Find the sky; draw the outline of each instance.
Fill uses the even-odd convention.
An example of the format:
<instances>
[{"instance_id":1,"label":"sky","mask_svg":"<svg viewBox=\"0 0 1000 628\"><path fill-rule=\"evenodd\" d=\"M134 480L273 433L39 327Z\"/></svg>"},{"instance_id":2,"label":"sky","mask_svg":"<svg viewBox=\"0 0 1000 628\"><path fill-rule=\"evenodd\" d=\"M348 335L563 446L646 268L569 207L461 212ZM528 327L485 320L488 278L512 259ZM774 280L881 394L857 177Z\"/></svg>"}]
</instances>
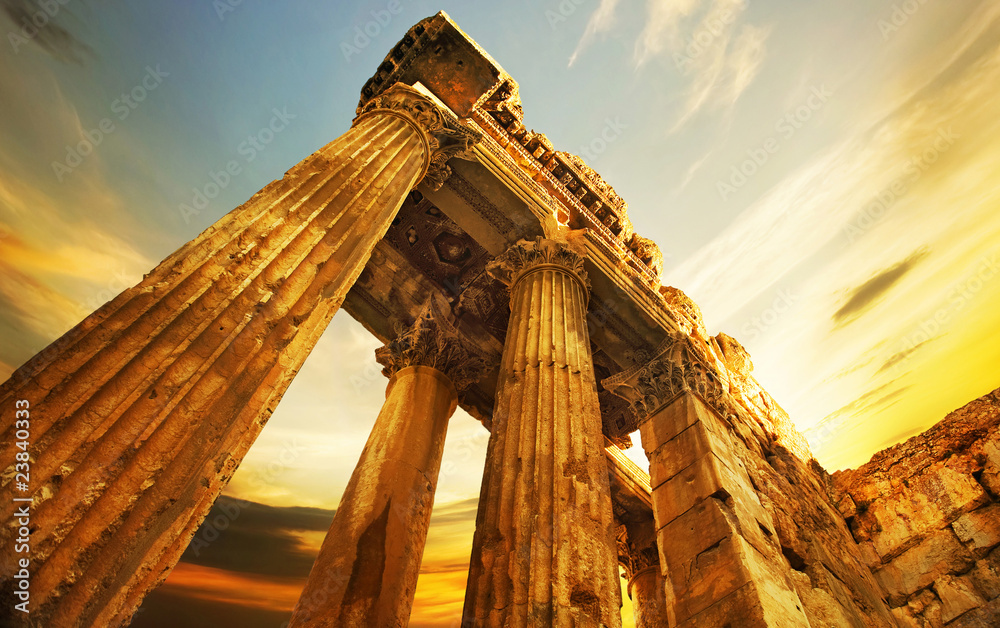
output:
<instances>
[{"instance_id":1,"label":"sky","mask_svg":"<svg viewBox=\"0 0 1000 628\"><path fill-rule=\"evenodd\" d=\"M666 258L662 282L683 289L700 305L710 333L726 332L744 344L753 356L756 376L807 436L817 459L830 471L859 466L875 452L927 429L947 413L1000 386L1000 100L1000 4L986 0L844 0L835 3L753 0L611 0L327 2L63 0L0 0L0 367L0 379L289 167L350 128L360 88L403 33L416 22L443 9L520 83L526 126L545 133L559 149L582 155L628 202L637 232L658 242ZM335 318L199 534L206 546L189 552L164 586L148 599L134 626L162 626L166 612L185 613L191 625L279 626L288 616L384 398L385 380L373 358L378 343L344 312ZM452 418L411 626L453 626L460 615L487 433L461 410ZM197 214L180 210L233 159L240 170ZM266 145L247 142L274 120L280 129ZM43 28L24 28L33 15Z\"/></svg>"}]
</instances>

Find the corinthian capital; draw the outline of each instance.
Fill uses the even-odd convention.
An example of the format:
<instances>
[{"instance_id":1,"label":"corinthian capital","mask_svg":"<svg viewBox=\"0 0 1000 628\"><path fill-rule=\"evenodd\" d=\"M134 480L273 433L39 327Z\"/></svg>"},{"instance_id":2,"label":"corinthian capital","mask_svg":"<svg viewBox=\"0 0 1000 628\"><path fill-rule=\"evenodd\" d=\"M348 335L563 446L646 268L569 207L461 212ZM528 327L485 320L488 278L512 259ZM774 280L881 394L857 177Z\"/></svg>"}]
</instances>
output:
<instances>
[{"instance_id":1,"label":"corinthian capital","mask_svg":"<svg viewBox=\"0 0 1000 628\"><path fill-rule=\"evenodd\" d=\"M647 419L682 393L688 391L698 394L706 402L725 416L730 413L727 395L717 372L697 357L686 335L679 333L667 338L658 348L656 357L649 361L601 381L604 388L613 394L626 400L641 423Z\"/></svg>"},{"instance_id":2,"label":"corinthian capital","mask_svg":"<svg viewBox=\"0 0 1000 628\"><path fill-rule=\"evenodd\" d=\"M590 281L584 266L584 256L572 249L565 243L550 239L539 237L532 241L522 240L509 248L505 253L488 263L486 269L490 276L511 288L525 275L535 269L545 266L558 267L568 272L579 281L586 297L590 294Z\"/></svg>"},{"instance_id":3,"label":"corinthian capital","mask_svg":"<svg viewBox=\"0 0 1000 628\"><path fill-rule=\"evenodd\" d=\"M482 139L482 134L463 125L444 111L431 97L413 87L397 83L371 100L362 107L354 123L377 113L388 113L404 119L416 128L426 145L427 162L423 179L433 189L438 190L452 173L447 163L453 157L471 159L471 148Z\"/></svg>"},{"instance_id":4,"label":"corinthian capital","mask_svg":"<svg viewBox=\"0 0 1000 628\"><path fill-rule=\"evenodd\" d=\"M397 329L397 337L385 346L376 350L376 360L384 367L383 373L390 377L398 371L409 366L426 366L434 368L448 376L457 390L462 390L480 379L485 371L485 360L467 347L460 334L440 307L431 300L422 308L415 321L410 327Z\"/></svg>"}]
</instances>

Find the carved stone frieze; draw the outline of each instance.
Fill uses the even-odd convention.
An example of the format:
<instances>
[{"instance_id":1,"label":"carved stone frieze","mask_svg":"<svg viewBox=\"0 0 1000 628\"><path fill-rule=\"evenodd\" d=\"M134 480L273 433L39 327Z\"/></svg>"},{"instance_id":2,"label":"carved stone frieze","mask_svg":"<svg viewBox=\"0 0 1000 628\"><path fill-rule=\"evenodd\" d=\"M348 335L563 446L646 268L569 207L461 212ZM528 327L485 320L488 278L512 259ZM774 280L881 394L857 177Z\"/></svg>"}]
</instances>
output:
<instances>
[{"instance_id":1,"label":"carved stone frieze","mask_svg":"<svg viewBox=\"0 0 1000 628\"><path fill-rule=\"evenodd\" d=\"M376 350L376 360L384 367L383 373L390 377L398 371L409 366L427 366L437 369L449 377L457 390L463 390L480 379L485 371L486 363L484 358L473 351L449 319L443 308L432 300L427 302L409 328L397 328L397 337L385 346Z\"/></svg>"},{"instance_id":2,"label":"carved stone frieze","mask_svg":"<svg viewBox=\"0 0 1000 628\"><path fill-rule=\"evenodd\" d=\"M515 223L508 217L486 196L479 192L477 188L456 172L448 180L448 187L460 197L502 235L506 235L515 229Z\"/></svg>"},{"instance_id":3,"label":"carved stone frieze","mask_svg":"<svg viewBox=\"0 0 1000 628\"><path fill-rule=\"evenodd\" d=\"M566 244L555 240L538 237L534 241L522 240L512 246L502 255L489 262L486 268L490 276L509 287L513 287L525 274L542 265L558 266L568 271L579 280L587 295L590 291L590 281L584 266L584 257Z\"/></svg>"},{"instance_id":4,"label":"carved stone frieze","mask_svg":"<svg viewBox=\"0 0 1000 628\"><path fill-rule=\"evenodd\" d=\"M401 84L396 84L370 100L360 108L360 112L354 123L378 112L390 112L405 119L417 128L427 142L428 158L423 181L434 190L439 190L452 172L446 161L454 157L471 159L471 148L483 138L481 133L465 126L450 117L429 97L413 87Z\"/></svg>"}]
</instances>

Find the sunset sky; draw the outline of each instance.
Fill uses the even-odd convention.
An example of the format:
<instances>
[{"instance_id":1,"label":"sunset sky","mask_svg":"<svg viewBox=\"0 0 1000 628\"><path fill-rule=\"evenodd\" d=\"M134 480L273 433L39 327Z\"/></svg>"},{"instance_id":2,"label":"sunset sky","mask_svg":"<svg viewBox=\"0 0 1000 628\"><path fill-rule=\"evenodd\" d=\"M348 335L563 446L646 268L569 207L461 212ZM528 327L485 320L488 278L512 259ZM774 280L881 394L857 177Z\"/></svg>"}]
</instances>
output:
<instances>
[{"instance_id":1,"label":"sunset sky","mask_svg":"<svg viewBox=\"0 0 1000 628\"><path fill-rule=\"evenodd\" d=\"M41 11L34 0L0 0L0 339L0 379L260 188L349 127L361 87L396 41L415 22L443 9L520 83L527 126L545 133L560 150L582 154L627 201L637 232L658 242L666 258L663 282L683 289L701 306L710 334L724 331L741 341L753 355L758 380L788 411L827 470L856 467L881 449L922 431L952 410L1000 386L1000 4L992 0L844 0L833 2L710 0L552 0L509 2L400 0L398 16L384 12L391 2L326 2L69 0L38 34L20 30L25 16ZM189 626L278 626L286 620L384 398L385 380L373 358L378 343L346 314L339 315L323 337L208 520L237 511L197 554L190 550L165 586L148 599L134 626L172 626L179 612ZM461 410L452 419L411 626L458 626L488 433ZM230 160L238 160L242 170L200 214L186 217L178 210ZM244 143L277 116L284 122L271 143L255 149ZM598 153L591 143L610 128L615 139ZM373 37L359 40L358 31L381 16ZM84 156L71 148L84 140L98 145Z\"/></svg>"}]
</instances>

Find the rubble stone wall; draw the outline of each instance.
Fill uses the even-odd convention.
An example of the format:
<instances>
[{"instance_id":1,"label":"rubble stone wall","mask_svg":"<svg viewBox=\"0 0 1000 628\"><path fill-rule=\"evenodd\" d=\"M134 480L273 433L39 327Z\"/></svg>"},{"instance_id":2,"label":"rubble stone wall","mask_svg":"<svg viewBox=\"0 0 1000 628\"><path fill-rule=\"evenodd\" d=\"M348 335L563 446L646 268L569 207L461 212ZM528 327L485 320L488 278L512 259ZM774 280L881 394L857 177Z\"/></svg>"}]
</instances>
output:
<instances>
[{"instance_id":1,"label":"rubble stone wall","mask_svg":"<svg viewBox=\"0 0 1000 628\"><path fill-rule=\"evenodd\" d=\"M927 431L875 455L870 462L857 469L836 473L833 477L833 497L876 580L884 590L892 612L901 626L964 628L1000 626L1000 429L1000 388L954 412Z\"/></svg>"}]
</instances>

